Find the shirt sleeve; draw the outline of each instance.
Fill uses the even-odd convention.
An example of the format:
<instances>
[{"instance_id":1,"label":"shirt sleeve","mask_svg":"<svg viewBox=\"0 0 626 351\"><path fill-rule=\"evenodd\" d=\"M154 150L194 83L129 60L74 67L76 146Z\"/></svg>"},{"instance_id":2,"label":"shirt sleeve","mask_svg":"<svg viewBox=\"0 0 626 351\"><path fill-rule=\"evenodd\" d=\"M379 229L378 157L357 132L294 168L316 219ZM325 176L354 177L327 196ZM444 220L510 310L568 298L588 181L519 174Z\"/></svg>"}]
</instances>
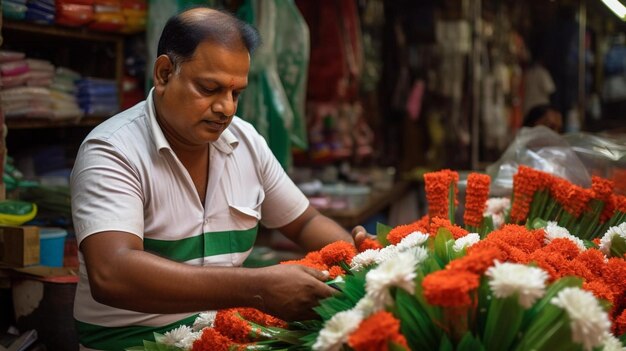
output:
<instances>
[{"instance_id":1,"label":"shirt sleeve","mask_svg":"<svg viewBox=\"0 0 626 351\"><path fill-rule=\"evenodd\" d=\"M284 226L292 222L304 212L309 205L309 202L307 198L289 177L271 151L266 142L261 136L257 134L259 139L256 144L261 163L261 176L265 194L265 198L262 205L262 218L261 223L268 228L276 228Z\"/></svg>"},{"instance_id":2,"label":"shirt sleeve","mask_svg":"<svg viewBox=\"0 0 626 351\"><path fill-rule=\"evenodd\" d=\"M97 139L91 139L85 141L80 147L70 179L72 216L78 244L85 238L96 233L106 231L119 231L131 233L143 238L144 223L143 218L143 199L139 177L129 161L121 152L108 142Z\"/></svg>"}]
</instances>

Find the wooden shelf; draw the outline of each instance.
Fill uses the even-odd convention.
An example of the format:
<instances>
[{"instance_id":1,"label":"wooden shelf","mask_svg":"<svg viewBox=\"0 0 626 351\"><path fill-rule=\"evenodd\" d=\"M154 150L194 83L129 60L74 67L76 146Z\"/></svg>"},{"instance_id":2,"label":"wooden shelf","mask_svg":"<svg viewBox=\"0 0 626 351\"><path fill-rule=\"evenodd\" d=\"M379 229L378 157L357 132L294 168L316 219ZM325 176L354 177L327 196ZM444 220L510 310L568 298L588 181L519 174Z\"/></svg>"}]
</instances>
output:
<instances>
[{"instance_id":1,"label":"wooden shelf","mask_svg":"<svg viewBox=\"0 0 626 351\"><path fill-rule=\"evenodd\" d=\"M75 28L67 27L63 27L52 25L43 25L31 22L13 21L5 21L1 24L3 29L16 30L33 33L63 37L74 38L84 40L93 40L114 42L124 39L125 34L119 33L98 32L80 27Z\"/></svg>"},{"instance_id":2,"label":"wooden shelf","mask_svg":"<svg viewBox=\"0 0 626 351\"><path fill-rule=\"evenodd\" d=\"M5 122L9 130L22 129L50 128L59 127L92 127L99 124L109 117L97 116L87 116L82 118L74 119L53 120L47 119L38 119L18 117L6 119Z\"/></svg>"}]
</instances>

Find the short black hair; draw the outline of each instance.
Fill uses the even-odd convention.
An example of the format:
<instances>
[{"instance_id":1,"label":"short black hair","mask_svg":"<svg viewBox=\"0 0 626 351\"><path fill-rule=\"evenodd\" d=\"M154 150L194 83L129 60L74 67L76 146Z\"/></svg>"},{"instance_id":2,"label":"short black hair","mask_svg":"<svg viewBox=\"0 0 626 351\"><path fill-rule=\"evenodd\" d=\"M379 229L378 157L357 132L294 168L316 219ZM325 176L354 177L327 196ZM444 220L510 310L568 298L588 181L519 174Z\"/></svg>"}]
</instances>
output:
<instances>
[{"instance_id":1,"label":"short black hair","mask_svg":"<svg viewBox=\"0 0 626 351\"><path fill-rule=\"evenodd\" d=\"M165 25L158 43L157 52L157 57L166 54L176 64L190 60L199 44L205 41L216 43L230 49L236 49L242 45L251 55L260 44L260 35L254 27L225 11L201 7L211 11L203 12L196 16L189 16L188 12L199 8L193 7L170 18Z\"/></svg>"},{"instance_id":2,"label":"short black hair","mask_svg":"<svg viewBox=\"0 0 626 351\"><path fill-rule=\"evenodd\" d=\"M541 119L549 110L555 111L559 111L556 107L550 104L541 104L533 107L526 114L523 122L523 126L530 127L534 126L540 118Z\"/></svg>"}]
</instances>

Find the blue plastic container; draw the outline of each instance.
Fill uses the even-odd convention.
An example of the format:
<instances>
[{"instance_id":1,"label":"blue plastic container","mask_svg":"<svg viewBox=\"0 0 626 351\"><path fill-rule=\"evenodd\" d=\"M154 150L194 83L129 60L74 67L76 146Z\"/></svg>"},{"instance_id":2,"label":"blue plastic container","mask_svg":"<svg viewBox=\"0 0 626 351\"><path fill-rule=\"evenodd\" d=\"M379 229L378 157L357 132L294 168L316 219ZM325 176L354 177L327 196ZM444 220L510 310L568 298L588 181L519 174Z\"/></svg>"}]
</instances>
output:
<instances>
[{"instance_id":1,"label":"blue plastic container","mask_svg":"<svg viewBox=\"0 0 626 351\"><path fill-rule=\"evenodd\" d=\"M59 267L63 267L65 239L67 235L67 231L61 228L43 227L40 230L40 264L44 266Z\"/></svg>"}]
</instances>

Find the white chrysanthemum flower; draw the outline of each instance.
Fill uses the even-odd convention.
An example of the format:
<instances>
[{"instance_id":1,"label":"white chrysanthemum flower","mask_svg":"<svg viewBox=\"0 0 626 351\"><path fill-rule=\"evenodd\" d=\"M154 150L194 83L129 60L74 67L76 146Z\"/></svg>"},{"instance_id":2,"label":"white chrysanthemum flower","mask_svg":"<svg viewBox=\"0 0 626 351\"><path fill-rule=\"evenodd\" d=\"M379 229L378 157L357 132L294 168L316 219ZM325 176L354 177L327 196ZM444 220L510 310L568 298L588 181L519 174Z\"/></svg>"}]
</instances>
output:
<instances>
[{"instance_id":1,"label":"white chrysanthemum flower","mask_svg":"<svg viewBox=\"0 0 626 351\"><path fill-rule=\"evenodd\" d=\"M369 249L364 251L353 257L350 266L353 271L359 271L368 266L376 264L379 254L380 250L376 249Z\"/></svg>"},{"instance_id":2,"label":"white chrysanthemum flower","mask_svg":"<svg viewBox=\"0 0 626 351\"><path fill-rule=\"evenodd\" d=\"M511 204L510 199L506 198L489 198L486 203L486 207L483 216L491 216L493 221L494 229L499 229L504 225L505 221L505 213L509 209Z\"/></svg>"},{"instance_id":3,"label":"white chrysanthemum flower","mask_svg":"<svg viewBox=\"0 0 626 351\"><path fill-rule=\"evenodd\" d=\"M173 346L181 348L185 350L190 350L193 343L198 337L200 333L193 332L193 331L188 325L182 325L174 329L165 333L161 342L166 345Z\"/></svg>"},{"instance_id":4,"label":"white chrysanthemum flower","mask_svg":"<svg viewBox=\"0 0 626 351\"><path fill-rule=\"evenodd\" d=\"M355 330L356 330L363 319L363 315L361 311L353 309L353 310L344 311L336 314L324 324L324 326L320 332L313 347L313 350L326 351L338 351L347 340L349 335Z\"/></svg>"},{"instance_id":5,"label":"white chrysanthemum flower","mask_svg":"<svg viewBox=\"0 0 626 351\"><path fill-rule=\"evenodd\" d=\"M401 288L412 294L414 293L414 280L416 276L415 269L418 264L425 259L427 255L426 250L422 247L417 247L413 249L398 253L396 257L389 259L367 273L366 278L366 289L367 295L373 299L377 308L387 306L393 302L388 289L393 286Z\"/></svg>"},{"instance_id":6,"label":"white chrysanthemum flower","mask_svg":"<svg viewBox=\"0 0 626 351\"><path fill-rule=\"evenodd\" d=\"M509 198L499 198L495 197L493 198L489 198L486 203L486 207L483 215L488 215L501 214L508 210L511 206L511 202Z\"/></svg>"},{"instance_id":7,"label":"white chrysanthemum flower","mask_svg":"<svg viewBox=\"0 0 626 351\"><path fill-rule=\"evenodd\" d=\"M479 242L480 238L479 234L475 233L470 233L456 240L453 246L453 250L457 252L461 252L462 250L475 244Z\"/></svg>"},{"instance_id":8,"label":"white chrysanthemum flower","mask_svg":"<svg viewBox=\"0 0 626 351\"><path fill-rule=\"evenodd\" d=\"M379 250L378 255L376 259L376 263L380 264L381 263L394 258L397 256L399 251L395 245L389 245L383 248L384 249Z\"/></svg>"},{"instance_id":9,"label":"white chrysanthemum flower","mask_svg":"<svg viewBox=\"0 0 626 351\"><path fill-rule=\"evenodd\" d=\"M551 299L551 303L565 310L569 317L572 336L572 341L582 344L585 350L591 350L602 345L606 333L608 333L611 325L607 314L602 308L592 293L581 289L577 287L568 287L560 291L555 297Z\"/></svg>"},{"instance_id":10,"label":"white chrysanthemum flower","mask_svg":"<svg viewBox=\"0 0 626 351\"><path fill-rule=\"evenodd\" d=\"M360 299L359 301L354 308L354 310L357 310L362 312L363 316L363 318L366 318L375 313L379 311L381 306L377 306L375 302L372 298L371 296L367 295Z\"/></svg>"},{"instance_id":11,"label":"white chrysanthemum flower","mask_svg":"<svg viewBox=\"0 0 626 351\"><path fill-rule=\"evenodd\" d=\"M429 236L428 234L425 234L418 231L415 231L403 238L396 246L399 251L403 251L410 248L419 246L423 244L428 240Z\"/></svg>"},{"instance_id":12,"label":"white chrysanthemum flower","mask_svg":"<svg viewBox=\"0 0 626 351\"><path fill-rule=\"evenodd\" d=\"M486 276L490 277L489 285L495 296L499 298L506 298L515 294L518 294L518 301L521 306L527 309L531 307L536 300L544 296L545 292L545 283L549 276L545 271L539 268L527 266L522 264L508 263L501 263L496 261L494 266L490 267L486 272Z\"/></svg>"},{"instance_id":13,"label":"white chrysanthemum flower","mask_svg":"<svg viewBox=\"0 0 626 351\"><path fill-rule=\"evenodd\" d=\"M217 311L207 311L209 312L204 312L199 314L199 315L194 322L192 329L195 331L199 331L206 327L213 327L217 313Z\"/></svg>"},{"instance_id":14,"label":"white chrysanthemum flower","mask_svg":"<svg viewBox=\"0 0 626 351\"><path fill-rule=\"evenodd\" d=\"M610 227L604 235L601 240L600 245L600 249L605 255L609 256L611 248L611 243L615 236L619 236L624 240L626 240L626 221L617 226Z\"/></svg>"},{"instance_id":15,"label":"white chrysanthemum flower","mask_svg":"<svg viewBox=\"0 0 626 351\"><path fill-rule=\"evenodd\" d=\"M626 346L623 345L615 336L610 333L606 333L604 337L603 343L604 345L602 349L602 351L626 351Z\"/></svg>"},{"instance_id":16,"label":"white chrysanthemum flower","mask_svg":"<svg viewBox=\"0 0 626 351\"><path fill-rule=\"evenodd\" d=\"M575 243L577 247L578 247L580 251L585 251L586 249L584 242L580 239L570 234L568 230L565 228L558 226L556 222L549 221L544 229L546 234L544 240L544 244L549 244L553 240L558 238L562 238L567 239Z\"/></svg>"}]
</instances>

